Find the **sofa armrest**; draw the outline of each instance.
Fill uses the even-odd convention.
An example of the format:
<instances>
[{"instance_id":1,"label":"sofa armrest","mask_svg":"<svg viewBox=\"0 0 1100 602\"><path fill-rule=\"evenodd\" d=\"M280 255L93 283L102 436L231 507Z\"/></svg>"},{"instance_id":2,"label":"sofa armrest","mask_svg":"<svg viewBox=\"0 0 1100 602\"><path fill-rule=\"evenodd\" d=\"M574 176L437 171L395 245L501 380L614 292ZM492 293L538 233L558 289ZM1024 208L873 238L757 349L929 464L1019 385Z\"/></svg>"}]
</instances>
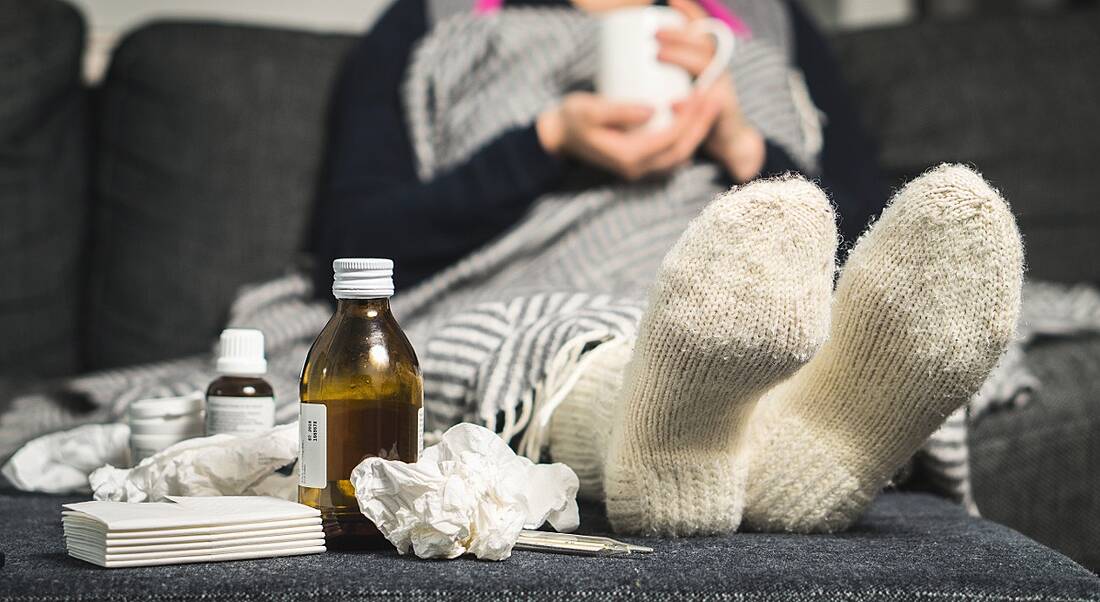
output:
<instances>
[{"instance_id":1,"label":"sofa armrest","mask_svg":"<svg viewBox=\"0 0 1100 602\"><path fill-rule=\"evenodd\" d=\"M22 1L0 0L0 272L3 276L0 294L0 376L61 376L79 370L79 322L87 207L86 94L81 81L81 60L84 44L84 21L73 7L57 0Z\"/></svg>"},{"instance_id":2,"label":"sofa armrest","mask_svg":"<svg viewBox=\"0 0 1100 602\"><path fill-rule=\"evenodd\" d=\"M1021 408L996 412L985 417L974 426L971 437L971 452L975 498L984 516L1012 527L1061 551L1095 571L1100 570L1100 524L1096 519L1100 514L1100 379L1100 335L1085 338L1040 342L1028 352L1028 362L1043 385L1029 404Z\"/></svg>"}]
</instances>

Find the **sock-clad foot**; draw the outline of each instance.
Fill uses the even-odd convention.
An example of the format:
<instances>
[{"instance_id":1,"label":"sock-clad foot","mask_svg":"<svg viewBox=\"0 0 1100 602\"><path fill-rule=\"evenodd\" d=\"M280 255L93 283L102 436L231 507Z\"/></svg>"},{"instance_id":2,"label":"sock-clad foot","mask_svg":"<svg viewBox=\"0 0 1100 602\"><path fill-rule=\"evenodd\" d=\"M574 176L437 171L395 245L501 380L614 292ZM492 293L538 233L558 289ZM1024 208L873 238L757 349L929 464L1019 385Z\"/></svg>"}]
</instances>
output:
<instances>
[{"instance_id":1,"label":"sock-clad foot","mask_svg":"<svg viewBox=\"0 0 1100 602\"><path fill-rule=\"evenodd\" d=\"M619 532L680 535L729 532L739 527L743 505L746 472L735 451L748 418L760 394L804 364L822 344L828 329L828 310L835 262L836 230L832 208L819 188L800 178L751 183L717 198L690 225L660 266L617 400L604 476L605 499L612 526Z\"/></svg>"},{"instance_id":2,"label":"sock-clad foot","mask_svg":"<svg viewBox=\"0 0 1100 602\"><path fill-rule=\"evenodd\" d=\"M750 476L744 526L756 530L805 532L842 530L853 522L899 467L952 412L968 400L985 379L1011 338L1018 313L1022 273L1022 247L1014 218L1003 200L979 175L961 166L941 166L918 178L901 190L877 222L858 242L845 264L837 288L829 340L811 362L761 400L750 424Z\"/></svg>"},{"instance_id":3,"label":"sock-clad foot","mask_svg":"<svg viewBox=\"0 0 1100 602\"><path fill-rule=\"evenodd\" d=\"M578 499L604 501L604 469L615 413L615 406L632 349L631 341L616 340L604 343L588 352L584 368L580 370L575 384L552 415L549 432L549 450L554 462L566 463L577 475L579 480Z\"/></svg>"}]
</instances>

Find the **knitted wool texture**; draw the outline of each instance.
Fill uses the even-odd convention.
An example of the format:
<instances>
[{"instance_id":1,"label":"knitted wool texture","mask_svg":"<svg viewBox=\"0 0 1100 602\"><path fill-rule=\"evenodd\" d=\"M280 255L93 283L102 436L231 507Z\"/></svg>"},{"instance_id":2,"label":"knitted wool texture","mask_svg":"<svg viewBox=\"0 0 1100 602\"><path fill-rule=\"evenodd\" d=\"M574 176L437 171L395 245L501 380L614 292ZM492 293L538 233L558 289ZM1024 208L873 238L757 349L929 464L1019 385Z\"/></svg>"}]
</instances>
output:
<instances>
[{"instance_id":1,"label":"knitted wool texture","mask_svg":"<svg viewBox=\"0 0 1100 602\"><path fill-rule=\"evenodd\" d=\"M829 341L806 367L762 399L752 419L750 430L750 472L745 519L747 528L770 531L835 531L849 527L902 464L948 416L977 391L1012 338L1019 310L1023 271L1023 251L1015 220L1005 202L979 175L964 167L941 165L901 189L875 225L858 242L848 258L836 290Z\"/></svg>"},{"instance_id":2,"label":"knitted wool texture","mask_svg":"<svg viewBox=\"0 0 1100 602\"><path fill-rule=\"evenodd\" d=\"M619 532L682 535L728 532L739 527L745 496L745 463L736 451L754 404L763 392L807 362L826 338L837 235L833 210L821 190L801 178L755 182L717 197L690 225L662 262L649 297L615 410L604 480L607 510L613 527Z\"/></svg>"},{"instance_id":3,"label":"knitted wool texture","mask_svg":"<svg viewBox=\"0 0 1100 602\"><path fill-rule=\"evenodd\" d=\"M632 345L618 341L602 344L588 352L593 358L551 418L549 444L553 461L565 463L577 474L579 481L578 498L587 500L604 501L604 465L611 435L616 400L622 384L624 372L632 354Z\"/></svg>"}]
</instances>

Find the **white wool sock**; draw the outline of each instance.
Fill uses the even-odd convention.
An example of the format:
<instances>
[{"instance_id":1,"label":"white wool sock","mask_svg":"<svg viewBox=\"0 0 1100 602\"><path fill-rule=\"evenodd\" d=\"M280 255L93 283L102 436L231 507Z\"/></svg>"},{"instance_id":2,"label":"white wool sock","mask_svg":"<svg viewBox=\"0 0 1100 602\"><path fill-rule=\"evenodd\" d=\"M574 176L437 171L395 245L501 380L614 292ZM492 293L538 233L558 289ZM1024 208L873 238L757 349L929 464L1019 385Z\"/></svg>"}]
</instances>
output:
<instances>
[{"instance_id":1,"label":"white wool sock","mask_svg":"<svg viewBox=\"0 0 1100 602\"><path fill-rule=\"evenodd\" d=\"M580 485L578 497L585 500L604 501L603 482L604 466L613 424L614 411L626 366L631 356L633 341L612 341L600 345L587 353L584 370L578 375L576 383L556 409L550 421L549 450L553 461L565 463L577 474Z\"/></svg>"},{"instance_id":2,"label":"white wool sock","mask_svg":"<svg viewBox=\"0 0 1100 602\"><path fill-rule=\"evenodd\" d=\"M961 166L941 166L926 173L900 191L875 225L857 243L845 265L836 290L829 340L809 364L764 397L750 421L750 476L744 519L747 528L770 531L836 531L850 526L899 467L953 411L962 405L980 386L1011 339L1018 313L1022 273L1022 246L1014 219L1003 199L977 174Z\"/></svg>"},{"instance_id":3,"label":"white wool sock","mask_svg":"<svg viewBox=\"0 0 1100 602\"><path fill-rule=\"evenodd\" d=\"M808 361L826 338L837 239L833 210L821 190L802 178L758 181L717 197L690 225L663 261L653 286L616 406L604 484L608 514L615 531L683 535L734 531L739 526L743 505L746 472L735 451L748 418L759 395Z\"/></svg>"}]
</instances>

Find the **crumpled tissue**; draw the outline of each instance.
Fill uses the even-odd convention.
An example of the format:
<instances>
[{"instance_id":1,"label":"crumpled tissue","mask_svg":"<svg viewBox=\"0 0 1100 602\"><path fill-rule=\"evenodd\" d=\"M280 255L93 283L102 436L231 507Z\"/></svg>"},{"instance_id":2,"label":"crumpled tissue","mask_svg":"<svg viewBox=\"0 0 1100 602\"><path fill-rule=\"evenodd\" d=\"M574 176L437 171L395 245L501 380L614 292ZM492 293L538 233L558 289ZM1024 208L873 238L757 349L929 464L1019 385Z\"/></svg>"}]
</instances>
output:
<instances>
[{"instance_id":1,"label":"crumpled tissue","mask_svg":"<svg viewBox=\"0 0 1100 602\"><path fill-rule=\"evenodd\" d=\"M128 462L129 452L128 439L131 432L127 424L87 424L69 430L52 433L36 438L23 446L0 468L0 472L15 488L25 491L38 491L54 493L89 492L88 473L105 464L123 464Z\"/></svg>"},{"instance_id":2,"label":"crumpled tissue","mask_svg":"<svg viewBox=\"0 0 1100 602\"><path fill-rule=\"evenodd\" d=\"M469 552L481 559L502 560L508 559L522 529L538 529L547 520L557 531L570 532L580 526L576 498L579 482L573 470L563 464L535 464L525 457L519 456L495 433L478 425L465 423L454 426L444 433L439 443L424 450L415 464L372 457L364 460L353 470L351 478L361 510L402 555L411 551L421 558L454 558Z\"/></svg>"},{"instance_id":3,"label":"crumpled tissue","mask_svg":"<svg viewBox=\"0 0 1100 602\"><path fill-rule=\"evenodd\" d=\"M277 471L295 462L298 455L298 429L296 421L256 435L219 435L189 439L173 445L145 459L134 468L124 469L106 465L92 472L87 478L96 500L131 502L157 502L173 496L260 495L277 497L297 501L297 473L283 474Z\"/></svg>"}]
</instances>

